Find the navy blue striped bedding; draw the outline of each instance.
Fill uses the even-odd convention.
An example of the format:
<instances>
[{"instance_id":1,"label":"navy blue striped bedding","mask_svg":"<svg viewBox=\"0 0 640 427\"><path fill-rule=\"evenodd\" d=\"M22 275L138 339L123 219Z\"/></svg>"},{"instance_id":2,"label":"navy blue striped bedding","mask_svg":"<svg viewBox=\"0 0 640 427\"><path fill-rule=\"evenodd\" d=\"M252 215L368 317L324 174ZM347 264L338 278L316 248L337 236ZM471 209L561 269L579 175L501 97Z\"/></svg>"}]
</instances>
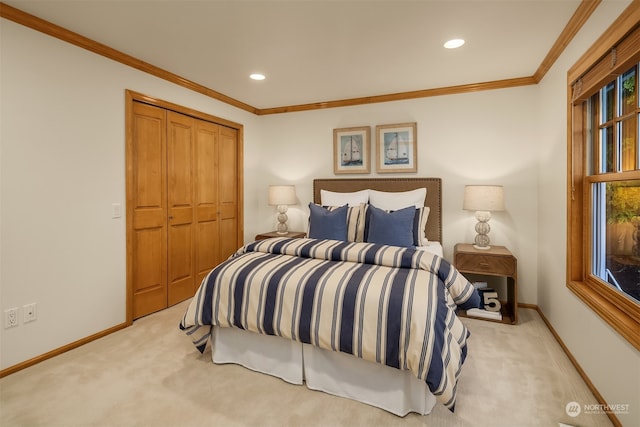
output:
<instances>
[{"instance_id":1,"label":"navy blue striped bedding","mask_svg":"<svg viewBox=\"0 0 640 427\"><path fill-rule=\"evenodd\" d=\"M330 350L348 353L360 358L411 372L425 382L441 403L453 411L455 403L457 380L467 352L468 330L455 314L456 307L465 309L479 306L479 297L473 286L445 260L427 251L368 243L326 240L274 238L251 243L241 248L230 258L212 270L204 280L183 317L180 328L188 334L199 351L204 352L214 326L239 328L257 333L278 336Z\"/></svg>"}]
</instances>

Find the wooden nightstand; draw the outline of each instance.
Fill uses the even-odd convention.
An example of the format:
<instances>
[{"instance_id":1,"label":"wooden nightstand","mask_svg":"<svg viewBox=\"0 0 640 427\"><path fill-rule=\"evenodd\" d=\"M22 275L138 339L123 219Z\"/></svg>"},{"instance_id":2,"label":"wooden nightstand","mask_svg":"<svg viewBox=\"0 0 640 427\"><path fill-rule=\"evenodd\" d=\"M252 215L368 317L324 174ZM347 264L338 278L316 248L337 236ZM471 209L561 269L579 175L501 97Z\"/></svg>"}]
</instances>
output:
<instances>
[{"instance_id":1,"label":"wooden nightstand","mask_svg":"<svg viewBox=\"0 0 640 427\"><path fill-rule=\"evenodd\" d=\"M306 232L290 231L286 234L278 234L278 232L274 231L270 232L267 232L255 235L255 240L262 240L275 237L299 238L303 238L306 236Z\"/></svg>"},{"instance_id":2,"label":"wooden nightstand","mask_svg":"<svg viewBox=\"0 0 640 427\"><path fill-rule=\"evenodd\" d=\"M509 250L503 246L492 246L487 250L483 250L475 249L472 244L462 244L460 243L455 245L454 252L454 266L462 273L470 273L483 275L502 276L507 278L507 301L501 300L502 323L517 324L517 260Z\"/></svg>"}]
</instances>

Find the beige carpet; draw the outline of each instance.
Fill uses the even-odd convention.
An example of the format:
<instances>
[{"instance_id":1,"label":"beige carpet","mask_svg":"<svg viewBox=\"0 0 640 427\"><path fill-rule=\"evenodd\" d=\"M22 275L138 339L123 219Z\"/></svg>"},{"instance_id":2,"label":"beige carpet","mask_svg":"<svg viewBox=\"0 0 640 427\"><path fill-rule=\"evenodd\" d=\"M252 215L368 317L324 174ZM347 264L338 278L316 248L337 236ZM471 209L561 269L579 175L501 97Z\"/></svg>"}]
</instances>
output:
<instances>
[{"instance_id":1,"label":"beige carpet","mask_svg":"<svg viewBox=\"0 0 640 427\"><path fill-rule=\"evenodd\" d=\"M580 426L611 426L606 415L581 414L573 419L565 413L566 404L573 401L584 404L597 402L535 311L520 308L520 325L514 326L464 318L472 333L468 358L460 378L456 413L451 413L439 403L427 417L411 414L402 418L370 406L318 392L234 365L214 365L209 351L202 356L177 327L187 303L183 303L139 320L131 327L4 378L0 380L0 426L40 426L155 426L451 426L558 426L559 422Z\"/></svg>"}]
</instances>

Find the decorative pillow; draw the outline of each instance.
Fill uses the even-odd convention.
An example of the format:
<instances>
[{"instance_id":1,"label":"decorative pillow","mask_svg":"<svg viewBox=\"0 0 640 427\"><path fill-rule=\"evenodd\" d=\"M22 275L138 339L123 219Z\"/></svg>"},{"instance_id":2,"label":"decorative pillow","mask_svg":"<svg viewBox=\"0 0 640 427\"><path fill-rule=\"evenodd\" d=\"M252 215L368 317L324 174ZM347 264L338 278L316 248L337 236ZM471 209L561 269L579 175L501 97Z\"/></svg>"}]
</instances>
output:
<instances>
[{"instance_id":1,"label":"decorative pillow","mask_svg":"<svg viewBox=\"0 0 640 427\"><path fill-rule=\"evenodd\" d=\"M429 243L425 233L425 229L428 218L430 211L430 207L422 207L415 210L415 213L413 226L414 246L425 246Z\"/></svg>"},{"instance_id":2,"label":"decorative pillow","mask_svg":"<svg viewBox=\"0 0 640 427\"><path fill-rule=\"evenodd\" d=\"M350 205L347 210L347 216L346 220L347 224L347 241L352 242L363 242L364 240L367 205L367 204L362 203L357 206L351 207ZM334 211L340 208L340 206L322 206L329 211Z\"/></svg>"},{"instance_id":3,"label":"decorative pillow","mask_svg":"<svg viewBox=\"0 0 640 427\"><path fill-rule=\"evenodd\" d=\"M402 192L385 192L373 190L369 190L369 203L380 209L387 211L394 211L405 208L409 206L413 206L418 209L424 206L426 195L426 188L419 188L419 189Z\"/></svg>"},{"instance_id":4,"label":"decorative pillow","mask_svg":"<svg viewBox=\"0 0 640 427\"><path fill-rule=\"evenodd\" d=\"M406 247L414 246L414 238L413 227L417 209L413 206L391 212L387 212L374 206L370 205L367 211L368 221L368 230L366 238L366 242Z\"/></svg>"},{"instance_id":5,"label":"decorative pillow","mask_svg":"<svg viewBox=\"0 0 640 427\"><path fill-rule=\"evenodd\" d=\"M413 238L413 246L426 246L429 241L425 233L425 229L431 208L422 206L420 209L415 209L415 211L411 230ZM366 209L364 211L364 216L366 220L363 231L365 236L369 236L370 219L370 215ZM384 211L390 213L395 211Z\"/></svg>"},{"instance_id":6,"label":"decorative pillow","mask_svg":"<svg viewBox=\"0 0 640 427\"><path fill-rule=\"evenodd\" d=\"M338 240L347 241L347 218L348 206L345 205L334 210L330 211L324 207L309 203L310 214L308 238Z\"/></svg>"},{"instance_id":7,"label":"decorative pillow","mask_svg":"<svg viewBox=\"0 0 640 427\"><path fill-rule=\"evenodd\" d=\"M320 190L321 198L321 205L326 206L342 206L346 204L349 206L356 207L362 203L367 204L369 201L369 190L363 190L355 192L344 193L325 190Z\"/></svg>"}]
</instances>

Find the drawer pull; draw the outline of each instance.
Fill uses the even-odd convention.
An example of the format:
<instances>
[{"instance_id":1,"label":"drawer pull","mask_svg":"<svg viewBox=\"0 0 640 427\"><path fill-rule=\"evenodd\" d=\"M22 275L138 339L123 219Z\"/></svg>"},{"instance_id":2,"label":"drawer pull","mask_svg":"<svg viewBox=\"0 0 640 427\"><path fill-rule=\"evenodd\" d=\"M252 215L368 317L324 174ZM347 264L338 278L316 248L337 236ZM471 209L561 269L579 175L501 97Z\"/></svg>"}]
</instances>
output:
<instances>
[{"instance_id":1,"label":"drawer pull","mask_svg":"<svg viewBox=\"0 0 640 427\"><path fill-rule=\"evenodd\" d=\"M479 265L482 267L488 267L490 266L489 263L484 262L480 262Z\"/></svg>"}]
</instances>

